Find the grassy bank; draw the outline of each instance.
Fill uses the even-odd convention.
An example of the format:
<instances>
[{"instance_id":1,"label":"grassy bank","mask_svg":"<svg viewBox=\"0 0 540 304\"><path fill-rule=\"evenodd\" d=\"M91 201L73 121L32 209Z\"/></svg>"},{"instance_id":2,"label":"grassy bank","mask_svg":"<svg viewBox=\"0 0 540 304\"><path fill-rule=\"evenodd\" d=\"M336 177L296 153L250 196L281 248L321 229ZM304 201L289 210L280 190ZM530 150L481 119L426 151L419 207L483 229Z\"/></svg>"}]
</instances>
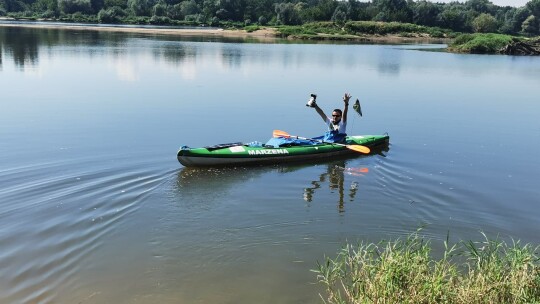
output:
<instances>
[{"instance_id":1,"label":"grassy bank","mask_svg":"<svg viewBox=\"0 0 540 304\"><path fill-rule=\"evenodd\" d=\"M507 243L498 239L490 240L486 237L482 242L464 242L451 246L444 242L444 251L438 259L431 257L432 246L430 241L420 237L416 232L406 238L375 244L360 244L356 246L348 245L340 251L335 259L327 258L316 270L318 281L325 286L327 292L323 299L326 303L540 303L540 266L537 247L533 248L530 244L522 245L518 242Z\"/></svg>"},{"instance_id":2,"label":"grassy bank","mask_svg":"<svg viewBox=\"0 0 540 304\"><path fill-rule=\"evenodd\" d=\"M457 37L449 47L449 51L464 53L490 54L494 54L499 53L500 50L511 43L515 38L511 37L513 36L498 34L464 34Z\"/></svg>"},{"instance_id":3,"label":"grassy bank","mask_svg":"<svg viewBox=\"0 0 540 304\"><path fill-rule=\"evenodd\" d=\"M519 37L497 34L465 34L457 37L449 47L449 51L463 53L488 54L528 55L540 55L540 37L531 38Z\"/></svg>"},{"instance_id":4,"label":"grassy bank","mask_svg":"<svg viewBox=\"0 0 540 304\"><path fill-rule=\"evenodd\" d=\"M341 24L330 22L316 22L295 26L277 26L277 32L282 37L298 39L303 39L322 40L326 39L333 40L348 40L361 39L370 36L386 36L390 35L399 37L410 38L449 38L457 36L451 31L433 27L429 27L406 23L390 22L358 21L352 21Z\"/></svg>"}]
</instances>

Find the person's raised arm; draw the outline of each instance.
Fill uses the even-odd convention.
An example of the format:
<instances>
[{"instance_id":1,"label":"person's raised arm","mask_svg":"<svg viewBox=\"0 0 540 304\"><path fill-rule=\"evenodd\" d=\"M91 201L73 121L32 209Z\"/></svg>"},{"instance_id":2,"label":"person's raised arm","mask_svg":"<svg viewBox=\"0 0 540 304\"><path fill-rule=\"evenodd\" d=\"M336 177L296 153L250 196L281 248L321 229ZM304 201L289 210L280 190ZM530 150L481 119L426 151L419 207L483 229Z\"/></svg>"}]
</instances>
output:
<instances>
[{"instance_id":1,"label":"person's raised arm","mask_svg":"<svg viewBox=\"0 0 540 304\"><path fill-rule=\"evenodd\" d=\"M326 122L328 118L327 116L319 106L315 103L313 106L319 115L320 115L324 122Z\"/></svg>"},{"instance_id":2,"label":"person's raised arm","mask_svg":"<svg viewBox=\"0 0 540 304\"><path fill-rule=\"evenodd\" d=\"M343 98L344 104L344 108L342 120L343 122L347 122L347 117L349 101L351 97L351 95L347 93L345 93Z\"/></svg>"}]
</instances>

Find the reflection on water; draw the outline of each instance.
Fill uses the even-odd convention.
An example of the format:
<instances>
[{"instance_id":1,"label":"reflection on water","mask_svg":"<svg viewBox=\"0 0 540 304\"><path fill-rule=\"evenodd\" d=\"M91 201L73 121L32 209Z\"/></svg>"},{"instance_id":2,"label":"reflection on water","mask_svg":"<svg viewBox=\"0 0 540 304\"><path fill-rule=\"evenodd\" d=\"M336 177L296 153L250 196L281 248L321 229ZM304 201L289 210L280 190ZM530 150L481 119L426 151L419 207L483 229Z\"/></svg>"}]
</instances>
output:
<instances>
[{"instance_id":1,"label":"reflection on water","mask_svg":"<svg viewBox=\"0 0 540 304\"><path fill-rule=\"evenodd\" d=\"M186 208L211 208L236 187L244 187L246 183L260 178L269 174L286 175L316 166L318 172L315 179L310 182L310 186L302 189L303 199L308 203L312 203L320 187L327 187L333 193L337 193L337 207L339 212L345 212L345 201L353 202L359 190L359 184L357 179L353 180L347 185L346 176L360 178L369 174L369 167L356 167L349 165L349 161L354 159L379 156L386 157L385 153L391 148L387 145L373 150L372 156L355 155L342 157L336 160L330 160L308 163L253 167L196 168L185 167L178 172L176 182L175 192L181 196L179 200Z\"/></svg>"},{"instance_id":2,"label":"reflection on water","mask_svg":"<svg viewBox=\"0 0 540 304\"><path fill-rule=\"evenodd\" d=\"M365 167L354 167L348 166L346 160L340 160L338 161L334 161L321 165L326 168L325 172L321 173L316 180L311 181L311 186L305 188L303 197L306 202L311 203L317 190L326 185L333 193L337 193L338 198L337 203L337 208L340 213L345 211L345 201L353 202L354 201L359 190L359 184L357 180L353 180L349 185L345 181L346 175L360 177L367 175L369 172L369 168ZM372 154L376 154L386 158L385 152L389 152L390 146L386 145L372 150Z\"/></svg>"},{"instance_id":3,"label":"reflection on water","mask_svg":"<svg viewBox=\"0 0 540 304\"><path fill-rule=\"evenodd\" d=\"M354 201L358 188L358 182L354 181L345 189L345 173L360 175L360 176L364 174L361 169L351 168L346 168L344 160L343 162L328 164L326 166L328 170L320 175L318 179L311 182L311 187L304 188L304 200L307 202L313 202L313 197L317 189L321 188L321 186L327 183L329 188L333 191L338 193L338 208L339 212L344 212L345 196L345 192L348 192L348 201Z\"/></svg>"},{"instance_id":4,"label":"reflection on water","mask_svg":"<svg viewBox=\"0 0 540 304\"><path fill-rule=\"evenodd\" d=\"M393 55L395 56L388 56L387 52L388 53L393 51L389 48L388 50L384 50L379 54L378 61L378 70L382 73L390 75L395 76L399 75L401 67L401 63L402 53L400 52Z\"/></svg>"},{"instance_id":5,"label":"reflection on water","mask_svg":"<svg viewBox=\"0 0 540 304\"><path fill-rule=\"evenodd\" d=\"M21 35L19 31L15 29L7 28L0 31L0 68L2 63L2 50L6 51L6 56L10 56L14 63L19 69L23 69L25 65L34 66L38 64L39 52L39 46L44 42L40 39L43 35Z\"/></svg>"},{"instance_id":6,"label":"reflection on water","mask_svg":"<svg viewBox=\"0 0 540 304\"><path fill-rule=\"evenodd\" d=\"M150 49L154 58L178 66L187 60L192 61L207 52L216 52L221 59L221 66L232 68L239 68L251 62L268 63L272 54L262 49L258 50L255 56L246 56L246 44L238 48L237 43L262 43L257 38L221 37L170 36L155 34L127 33L118 33L106 31L76 30L5 27L0 27L0 67L8 61L13 61L17 69L34 68L40 64L40 57L59 47L66 48L85 47L76 51L88 52L89 56L95 56L108 54L117 56ZM379 72L387 74L398 74L400 70L400 56L388 56L384 52L372 55L376 61ZM349 53L339 57L329 56L325 52L312 55L319 58L319 63L330 68L336 65L344 65L355 66L357 58L351 57ZM285 49L282 55L282 64L288 66L300 65L306 62L304 55ZM221 42L227 43L216 49L211 47L203 51L200 43ZM150 40L163 42L160 48L150 47ZM250 48L259 49L256 44L248 47ZM393 52L390 47L388 52ZM2 57L2 49L5 51Z\"/></svg>"},{"instance_id":7,"label":"reflection on water","mask_svg":"<svg viewBox=\"0 0 540 304\"><path fill-rule=\"evenodd\" d=\"M30 68L39 65L40 56L56 47L73 47L84 46L86 51L92 56L103 54L122 55L133 50L127 50L126 46L144 47L144 39L168 41L172 43L163 44L163 48L152 48L153 56L157 59L161 58L170 63L179 64L186 58L194 58L201 51L196 44L188 44L181 46L173 42L183 41L196 42L209 42L216 41L234 43L251 41L258 42L255 38L219 37L167 36L163 35L132 33L119 33L104 31L23 28L11 27L0 27L0 69L4 60L12 60L19 69ZM240 48L233 48L224 49L222 55L224 64L239 67L241 63L242 52ZM6 59L2 55L2 49L5 53Z\"/></svg>"}]
</instances>

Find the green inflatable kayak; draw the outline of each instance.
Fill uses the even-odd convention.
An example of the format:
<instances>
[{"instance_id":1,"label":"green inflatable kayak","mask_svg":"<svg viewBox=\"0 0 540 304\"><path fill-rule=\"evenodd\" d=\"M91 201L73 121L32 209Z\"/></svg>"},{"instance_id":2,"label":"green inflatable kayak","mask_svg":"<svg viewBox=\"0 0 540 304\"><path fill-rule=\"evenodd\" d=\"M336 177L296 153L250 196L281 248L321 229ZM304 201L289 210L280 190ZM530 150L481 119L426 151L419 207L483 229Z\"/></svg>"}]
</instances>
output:
<instances>
[{"instance_id":1,"label":"green inflatable kayak","mask_svg":"<svg viewBox=\"0 0 540 304\"><path fill-rule=\"evenodd\" d=\"M386 133L385 135L375 135L347 136L344 144L340 144L320 142L303 145L291 144L279 146L259 145L236 143L224 144L213 146L198 148L190 148L186 146L180 148L177 154L177 158L180 163L187 167L230 166L257 165L278 164L292 162L312 161L357 154L362 155L353 148L359 145L370 148L372 153L387 147L389 143L389 137Z\"/></svg>"}]
</instances>

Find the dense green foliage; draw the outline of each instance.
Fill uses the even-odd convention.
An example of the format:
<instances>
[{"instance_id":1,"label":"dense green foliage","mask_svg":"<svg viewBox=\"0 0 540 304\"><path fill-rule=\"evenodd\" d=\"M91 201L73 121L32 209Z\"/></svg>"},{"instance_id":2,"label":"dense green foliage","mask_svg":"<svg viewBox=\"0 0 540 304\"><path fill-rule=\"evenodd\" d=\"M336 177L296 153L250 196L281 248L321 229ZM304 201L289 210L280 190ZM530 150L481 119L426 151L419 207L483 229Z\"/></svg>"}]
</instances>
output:
<instances>
[{"instance_id":1,"label":"dense green foliage","mask_svg":"<svg viewBox=\"0 0 540 304\"><path fill-rule=\"evenodd\" d=\"M453 32L434 27L421 26L409 23L391 22L363 21L349 21L342 25L332 22L314 22L296 26L277 26L278 32L281 36L307 37L326 35L338 35L342 36L346 39L350 35L358 36L367 35L395 35L407 37L412 36L419 37L423 36L436 37L451 37Z\"/></svg>"},{"instance_id":2,"label":"dense green foliage","mask_svg":"<svg viewBox=\"0 0 540 304\"><path fill-rule=\"evenodd\" d=\"M439 260L432 257L432 247L430 241L420 237L415 233L406 238L377 244L361 244L357 246L348 245L340 251L335 259L328 259L315 270L319 281L326 287L327 292L326 303L484 303L540 303L540 265L538 253L538 247L534 248L529 244L521 245L519 241L508 244L498 239L490 240L484 235L484 240L480 242L463 242L449 247L448 241L444 242L444 249Z\"/></svg>"},{"instance_id":3,"label":"dense green foliage","mask_svg":"<svg viewBox=\"0 0 540 304\"><path fill-rule=\"evenodd\" d=\"M176 0L0 0L0 16L9 16L15 18L37 19L41 18L68 21L76 21L110 23L161 24L171 24L216 25L233 24L237 26L252 25L300 25L317 22L331 22L341 26L356 21L379 21L392 23L386 31L396 32L394 23L406 23L408 27L412 25L441 28L459 32L495 32L507 34L518 34L536 35L540 33L540 0L531 0L523 7L517 8L507 6L503 7L495 5L488 0L467 0L466 2L436 3L424 0L373 0L369 2L361 2L357 0ZM376 27L368 30L374 32L385 31L375 24L366 23L355 25L361 27Z\"/></svg>"},{"instance_id":4,"label":"dense green foliage","mask_svg":"<svg viewBox=\"0 0 540 304\"><path fill-rule=\"evenodd\" d=\"M511 43L513 38L509 35L497 34L464 34L457 37L454 41L450 47L451 51L470 53L476 53L481 54L492 53L490 54L498 53L502 48Z\"/></svg>"},{"instance_id":5,"label":"dense green foliage","mask_svg":"<svg viewBox=\"0 0 540 304\"><path fill-rule=\"evenodd\" d=\"M359 21L354 22L349 22L345 25L345 29L348 33L353 34L374 34L381 35L392 34L409 33L428 34L433 37L442 37L444 32L449 32L438 28L416 25L417 24L394 22L379 22Z\"/></svg>"}]
</instances>

